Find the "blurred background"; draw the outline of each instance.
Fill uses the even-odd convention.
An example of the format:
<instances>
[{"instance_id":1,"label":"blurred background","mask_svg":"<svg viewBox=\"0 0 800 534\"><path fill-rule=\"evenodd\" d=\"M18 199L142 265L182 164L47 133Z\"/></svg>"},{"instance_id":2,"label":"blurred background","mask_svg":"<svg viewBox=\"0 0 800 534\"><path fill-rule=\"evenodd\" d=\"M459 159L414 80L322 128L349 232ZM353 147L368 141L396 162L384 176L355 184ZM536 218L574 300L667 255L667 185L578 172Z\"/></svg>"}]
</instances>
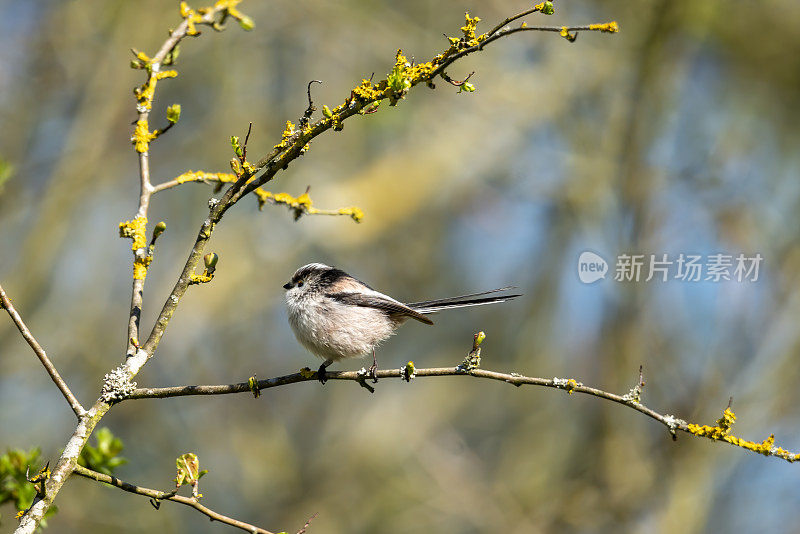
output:
<instances>
[{"instance_id":1,"label":"blurred background","mask_svg":"<svg viewBox=\"0 0 800 534\"><path fill-rule=\"evenodd\" d=\"M501 41L448 70L458 80L473 71L477 93L463 94L439 80L435 91L418 86L396 107L347 121L343 133L328 132L268 188L299 195L307 186L320 209L356 205L367 213L361 225L345 217L305 217L296 223L282 206L258 208L247 198L225 216L208 247L221 257L214 282L188 291L155 357L135 380L142 386L235 382L290 373L320 363L297 344L287 324L281 286L297 267L314 260L336 265L400 299L421 300L515 284L526 295L512 303L438 315L435 328L409 323L378 352L381 367L457 365L469 351L473 331L485 330L483 367L545 377L566 377L622 394L634 385L640 363L645 369L644 403L693 422L714 423L733 394L737 436L760 441L773 432L779 446L800 450L800 367L797 362L800 309L800 127L799 4L790 0L751 2L728 0L557 1L554 17L528 17L529 23L565 25L618 20L620 34L581 33L573 45L554 34L523 33ZM305 383L252 395L131 401L117 407L101 422L124 440L128 463L115 473L124 480L155 488L170 488L176 456L193 450L209 473L200 483L206 506L269 529L295 532L316 512L310 532L705 532L726 530L796 532L800 511L797 466L683 434L673 443L664 427L632 410L590 397L461 378L382 380L374 395L351 383ZM152 54L179 21L176 2L30 1L0 1L0 160L11 166L0 192L0 282L79 399L91 405L103 378L124 356L131 273L130 241L118 239L118 223L134 216L138 192L137 161L129 140L136 115L132 90L144 76L128 67L131 46ZM240 8L257 22L255 32L244 32L235 25L182 43L178 78L159 83L151 125L161 126L167 105L182 104L179 125L152 145L151 164L155 184L189 170L228 171L231 134L244 135L251 120L250 159L276 144L287 118L295 122L305 109L307 80L324 80L313 88L316 106L339 104L362 77L382 78L392 67L397 48L423 62L447 46L442 33L458 36L465 9L483 19L483 31L530 4L507 0L448 2L279 1L243 3ZM56 458L75 425L71 412L12 324L0 319L0 448L41 446L45 458ZM220 532L226 528L183 506L166 503L156 512L145 499L75 477L59 494L51 532ZM594 250L612 264L618 254L746 254L763 256L758 282L579 282L576 261L583 250ZM207 185L189 184L154 196L149 221L168 223L147 280L142 328L147 333L182 267L213 191ZM14 528L13 510L5 507L0 532ZM350 361L333 369L358 369L364 362Z\"/></svg>"}]
</instances>

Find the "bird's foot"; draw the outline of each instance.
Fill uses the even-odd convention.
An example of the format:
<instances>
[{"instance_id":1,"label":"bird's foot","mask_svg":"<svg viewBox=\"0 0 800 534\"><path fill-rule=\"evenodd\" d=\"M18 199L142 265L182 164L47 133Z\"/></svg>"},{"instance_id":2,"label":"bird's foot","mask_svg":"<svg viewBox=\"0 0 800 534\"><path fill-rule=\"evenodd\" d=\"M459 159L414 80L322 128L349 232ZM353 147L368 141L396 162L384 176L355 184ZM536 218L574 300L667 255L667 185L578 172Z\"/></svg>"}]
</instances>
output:
<instances>
[{"instance_id":1,"label":"bird's foot","mask_svg":"<svg viewBox=\"0 0 800 534\"><path fill-rule=\"evenodd\" d=\"M327 375L327 366L323 363L319 368L317 372L317 377L320 383L324 385L327 380L328 380Z\"/></svg>"},{"instance_id":2,"label":"bird's foot","mask_svg":"<svg viewBox=\"0 0 800 534\"><path fill-rule=\"evenodd\" d=\"M374 362L373 363L368 370L368 376L372 378L374 384L378 382L377 373L377 364L378 363Z\"/></svg>"},{"instance_id":3,"label":"bird's foot","mask_svg":"<svg viewBox=\"0 0 800 534\"><path fill-rule=\"evenodd\" d=\"M373 362L369 369L369 374L373 380L373 384L378 382L377 373L377 361L376 356L374 348L372 352L373 354Z\"/></svg>"}]
</instances>

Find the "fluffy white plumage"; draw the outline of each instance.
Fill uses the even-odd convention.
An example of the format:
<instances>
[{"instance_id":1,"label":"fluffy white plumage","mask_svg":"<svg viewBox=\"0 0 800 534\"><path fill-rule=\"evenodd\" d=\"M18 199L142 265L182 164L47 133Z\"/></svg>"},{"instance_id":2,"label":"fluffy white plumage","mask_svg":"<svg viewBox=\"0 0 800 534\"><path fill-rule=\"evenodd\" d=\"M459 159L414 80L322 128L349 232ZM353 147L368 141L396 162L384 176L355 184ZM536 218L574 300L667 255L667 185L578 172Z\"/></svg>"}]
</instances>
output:
<instances>
[{"instance_id":1,"label":"fluffy white plumage","mask_svg":"<svg viewBox=\"0 0 800 534\"><path fill-rule=\"evenodd\" d=\"M398 326L410 318L429 324L434 324L424 315L445 309L486 304L508 300L519 295L512 295L476 298L487 294L505 290L506 288L459 297L408 304L404 304L389 296L374 290L345 272L321 263L311 263L300 268L294 273L290 282L284 285L290 326L299 342L311 352L326 361L325 366L334 361L362 356L371 352L383 341L395 333Z\"/></svg>"}]
</instances>

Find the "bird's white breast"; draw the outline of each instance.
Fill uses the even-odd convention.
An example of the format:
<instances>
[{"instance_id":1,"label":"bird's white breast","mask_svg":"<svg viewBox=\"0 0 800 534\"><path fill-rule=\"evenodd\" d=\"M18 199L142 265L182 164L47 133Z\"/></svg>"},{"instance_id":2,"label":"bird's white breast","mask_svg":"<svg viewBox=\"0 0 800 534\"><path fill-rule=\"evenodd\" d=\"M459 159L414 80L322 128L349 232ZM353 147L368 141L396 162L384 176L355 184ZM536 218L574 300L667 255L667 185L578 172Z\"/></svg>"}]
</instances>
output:
<instances>
[{"instance_id":1,"label":"bird's white breast","mask_svg":"<svg viewBox=\"0 0 800 534\"><path fill-rule=\"evenodd\" d=\"M309 350L321 358L335 361L347 358L359 357L371 352L379 343L392 335L397 324L379 310L372 308L348 305L343 304L327 297L321 297L310 299L294 299L287 296L288 315L290 324L299 342Z\"/></svg>"}]
</instances>

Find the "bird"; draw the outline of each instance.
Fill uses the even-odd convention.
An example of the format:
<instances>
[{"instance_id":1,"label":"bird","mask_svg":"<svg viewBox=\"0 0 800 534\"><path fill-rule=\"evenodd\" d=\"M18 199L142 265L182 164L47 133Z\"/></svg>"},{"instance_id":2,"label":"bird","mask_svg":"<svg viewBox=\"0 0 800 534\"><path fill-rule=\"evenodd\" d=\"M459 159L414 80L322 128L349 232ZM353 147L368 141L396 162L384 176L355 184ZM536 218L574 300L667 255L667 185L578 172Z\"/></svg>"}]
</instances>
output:
<instances>
[{"instance_id":1,"label":"bird","mask_svg":"<svg viewBox=\"0 0 800 534\"><path fill-rule=\"evenodd\" d=\"M345 359L361 357L373 352L373 363L369 370L370 375L376 383L377 362L375 348L394 333L409 318L428 325L434 325L428 315L445 310L504 302L522 295L519 294L493 295L514 288L512 286L447 298L408 303L404 303L378 291L342 270L322 263L310 263L297 269L291 277L290 281L284 285L289 324L300 344L324 361L319 368L317 377L323 385L326 380L326 369L333 363Z\"/></svg>"}]
</instances>

